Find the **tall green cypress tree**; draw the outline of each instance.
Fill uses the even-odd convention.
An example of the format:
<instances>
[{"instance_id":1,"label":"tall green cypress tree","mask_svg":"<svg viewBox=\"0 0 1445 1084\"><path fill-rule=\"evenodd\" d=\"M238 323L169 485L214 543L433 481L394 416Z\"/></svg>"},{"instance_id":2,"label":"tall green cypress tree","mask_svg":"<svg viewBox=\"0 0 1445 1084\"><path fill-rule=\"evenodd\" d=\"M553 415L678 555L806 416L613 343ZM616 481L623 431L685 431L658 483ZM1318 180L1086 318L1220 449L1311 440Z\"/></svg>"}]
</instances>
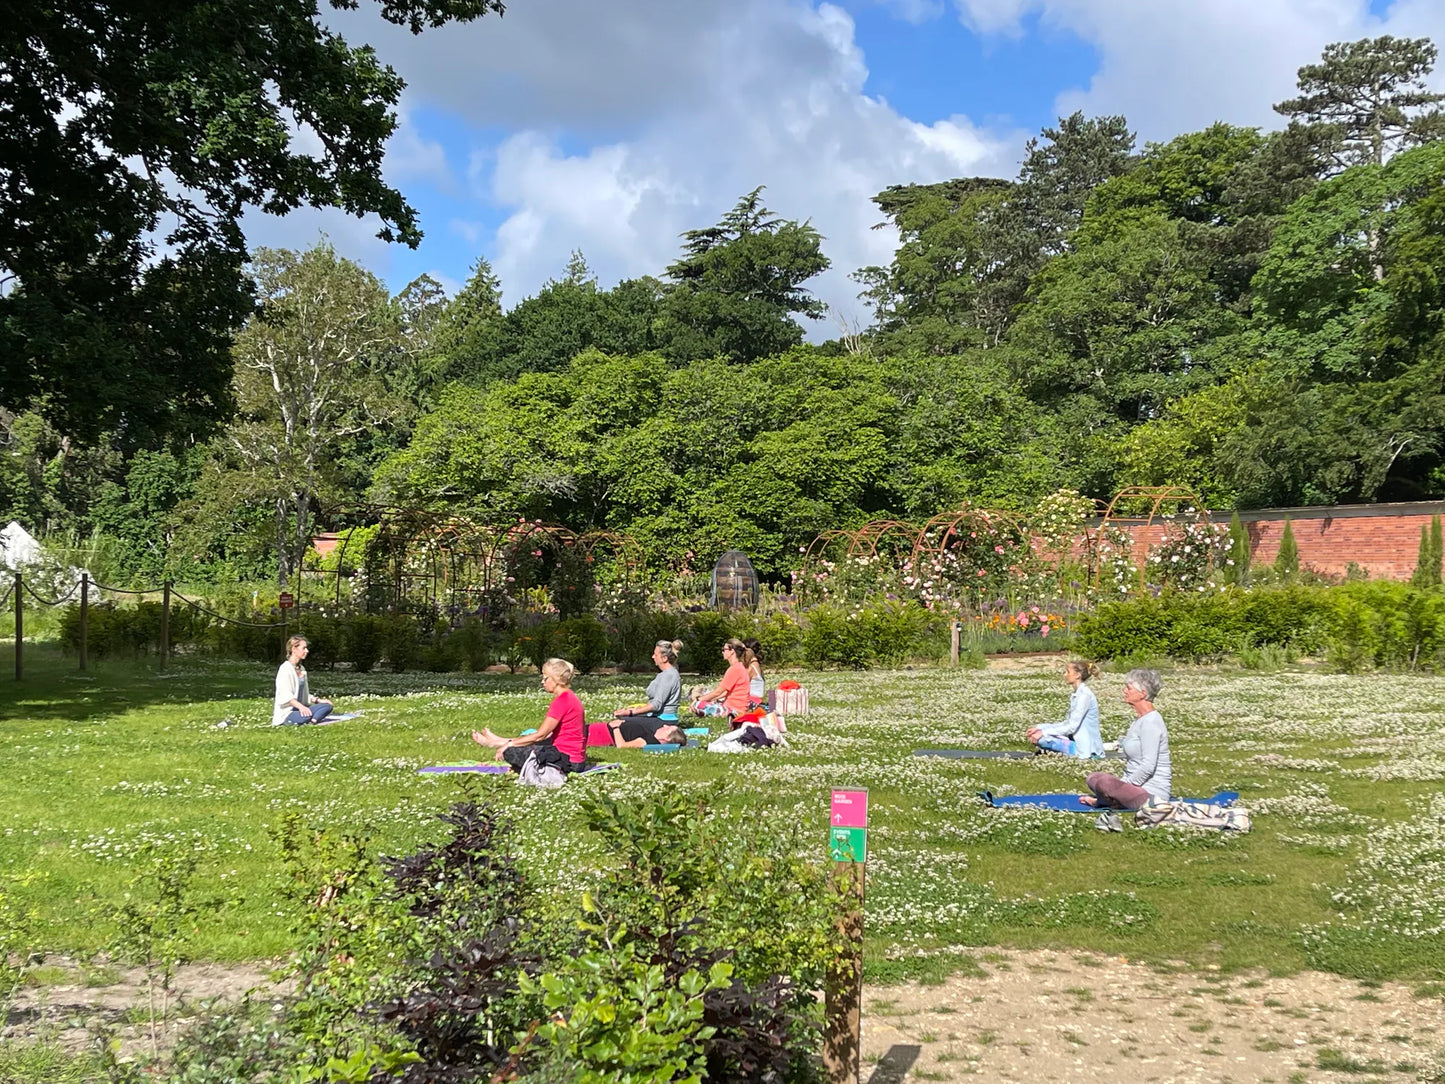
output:
<instances>
[{"instance_id":1,"label":"tall green cypress tree","mask_svg":"<svg viewBox=\"0 0 1445 1084\"><path fill-rule=\"evenodd\" d=\"M1288 581L1293 580L1299 570L1298 550L1292 529L1291 520L1286 518L1280 543L1273 567L1274 571L1282 579Z\"/></svg>"},{"instance_id":2,"label":"tall green cypress tree","mask_svg":"<svg viewBox=\"0 0 1445 1084\"><path fill-rule=\"evenodd\" d=\"M1229 530L1230 534L1230 546L1227 557L1234 563L1229 567L1229 581L1245 586L1249 580L1249 570L1251 555L1249 536L1241 521L1237 512L1232 514Z\"/></svg>"},{"instance_id":3,"label":"tall green cypress tree","mask_svg":"<svg viewBox=\"0 0 1445 1084\"><path fill-rule=\"evenodd\" d=\"M1445 561L1445 536L1442 536L1442 520L1439 514L1432 516L1430 528L1431 557L1429 567L1431 586L1438 586L1442 584L1442 561Z\"/></svg>"},{"instance_id":4,"label":"tall green cypress tree","mask_svg":"<svg viewBox=\"0 0 1445 1084\"><path fill-rule=\"evenodd\" d=\"M1421 534L1416 565L1410 580L1411 587L1427 587L1431 585L1430 575L1433 553L1431 530L1426 526L1422 525Z\"/></svg>"}]
</instances>

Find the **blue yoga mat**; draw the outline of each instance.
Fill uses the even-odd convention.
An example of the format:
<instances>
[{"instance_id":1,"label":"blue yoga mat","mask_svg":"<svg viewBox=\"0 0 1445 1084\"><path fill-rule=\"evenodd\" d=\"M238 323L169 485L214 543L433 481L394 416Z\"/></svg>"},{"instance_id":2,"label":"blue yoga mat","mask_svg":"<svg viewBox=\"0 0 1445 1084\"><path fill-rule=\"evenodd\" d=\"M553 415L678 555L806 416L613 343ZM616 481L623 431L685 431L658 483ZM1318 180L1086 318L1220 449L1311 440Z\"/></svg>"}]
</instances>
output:
<instances>
[{"instance_id":1,"label":"blue yoga mat","mask_svg":"<svg viewBox=\"0 0 1445 1084\"><path fill-rule=\"evenodd\" d=\"M644 752L659 753L669 753L676 752L682 747L678 744L674 743L659 743L655 744L646 744L641 747Z\"/></svg>"},{"instance_id":2,"label":"blue yoga mat","mask_svg":"<svg viewBox=\"0 0 1445 1084\"><path fill-rule=\"evenodd\" d=\"M1043 794L996 796L987 790L980 794L987 805L994 807L1011 806L1026 806L1063 811L1087 813L1098 813L1110 808L1085 804L1077 794ZM1209 805L1231 806L1239 799L1239 792L1221 791L1211 798L1199 799L1177 799Z\"/></svg>"},{"instance_id":3,"label":"blue yoga mat","mask_svg":"<svg viewBox=\"0 0 1445 1084\"><path fill-rule=\"evenodd\" d=\"M690 728L685 728L685 733L691 737L707 737L711 733L707 727L692 727Z\"/></svg>"},{"instance_id":4,"label":"blue yoga mat","mask_svg":"<svg viewBox=\"0 0 1445 1084\"><path fill-rule=\"evenodd\" d=\"M1033 751L1010 750L1006 751L973 750L965 749L917 749L912 752L915 757L935 757L953 759L1031 759L1037 754Z\"/></svg>"}]
</instances>

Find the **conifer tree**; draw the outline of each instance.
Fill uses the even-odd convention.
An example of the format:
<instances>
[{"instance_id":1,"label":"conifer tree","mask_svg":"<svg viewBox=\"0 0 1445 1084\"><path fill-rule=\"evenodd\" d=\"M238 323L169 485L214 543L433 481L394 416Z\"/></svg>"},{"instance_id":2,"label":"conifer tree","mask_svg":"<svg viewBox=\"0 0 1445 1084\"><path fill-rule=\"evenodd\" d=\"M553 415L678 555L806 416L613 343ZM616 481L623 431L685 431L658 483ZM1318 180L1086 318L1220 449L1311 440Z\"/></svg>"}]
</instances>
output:
<instances>
[{"instance_id":1,"label":"conifer tree","mask_svg":"<svg viewBox=\"0 0 1445 1084\"><path fill-rule=\"evenodd\" d=\"M1410 580L1411 586L1416 587L1430 587L1430 571L1432 556L1432 542L1430 528L1422 525L1416 565Z\"/></svg>"},{"instance_id":2,"label":"conifer tree","mask_svg":"<svg viewBox=\"0 0 1445 1084\"><path fill-rule=\"evenodd\" d=\"M1292 580L1297 574L1299 570L1299 562L1297 545L1293 534L1291 520L1286 518L1280 543L1273 567L1275 572L1282 580Z\"/></svg>"},{"instance_id":3,"label":"conifer tree","mask_svg":"<svg viewBox=\"0 0 1445 1084\"><path fill-rule=\"evenodd\" d=\"M1445 560L1445 536L1442 536L1442 518L1438 514L1432 517L1430 528L1430 547L1431 551L1429 564L1430 586L1438 586L1442 584L1442 560Z\"/></svg>"},{"instance_id":4,"label":"conifer tree","mask_svg":"<svg viewBox=\"0 0 1445 1084\"><path fill-rule=\"evenodd\" d=\"M1227 555L1232 564L1229 569L1231 581L1241 585L1248 584L1251 553L1249 536L1241 521L1237 512L1232 514L1229 531L1230 535L1230 547Z\"/></svg>"}]
</instances>

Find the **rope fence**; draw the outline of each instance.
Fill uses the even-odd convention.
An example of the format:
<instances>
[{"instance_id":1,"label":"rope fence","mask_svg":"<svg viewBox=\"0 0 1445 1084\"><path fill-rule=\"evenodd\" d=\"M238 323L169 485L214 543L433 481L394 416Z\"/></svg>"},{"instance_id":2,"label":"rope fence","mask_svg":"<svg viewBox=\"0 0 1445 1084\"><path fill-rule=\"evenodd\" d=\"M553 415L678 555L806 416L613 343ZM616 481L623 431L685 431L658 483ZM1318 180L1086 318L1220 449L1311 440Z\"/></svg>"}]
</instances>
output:
<instances>
[{"instance_id":1,"label":"rope fence","mask_svg":"<svg viewBox=\"0 0 1445 1084\"><path fill-rule=\"evenodd\" d=\"M103 585L97 581L91 580L91 585L99 591L117 594L135 595L138 596L157 593L163 588L136 589L125 589Z\"/></svg>"},{"instance_id":2,"label":"rope fence","mask_svg":"<svg viewBox=\"0 0 1445 1084\"><path fill-rule=\"evenodd\" d=\"M62 605L74 598L81 589L81 583L77 582L68 593L58 599L53 600L47 599L38 594L27 584L23 583L17 574L17 583L21 585L26 593L35 601L45 606L52 607Z\"/></svg>"},{"instance_id":3,"label":"rope fence","mask_svg":"<svg viewBox=\"0 0 1445 1084\"><path fill-rule=\"evenodd\" d=\"M39 594L24 580L22 572L15 571L0 600L0 610L13 600L14 618L14 673L16 681L23 679L24 600L27 595L37 604L51 608L65 605L79 596L78 658L80 671L88 668L89 609L93 592L96 599L102 601L105 594L133 596L161 595L159 666L166 669L171 654L170 623L172 601L177 600L224 624L264 630L285 629L290 625L284 610L282 621L266 623L250 621L224 614L178 592L169 581L155 588L130 589L108 586L91 579L85 572L67 593L53 600Z\"/></svg>"},{"instance_id":4,"label":"rope fence","mask_svg":"<svg viewBox=\"0 0 1445 1084\"><path fill-rule=\"evenodd\" d=\"M250 622L226 616L182 595L178 591L171 590L171 596L191 606L198 611L230 624L246 627L265 629L284 628L289 624L285 621L270 623L264 623Z\"/></svg>"}]
</instances>

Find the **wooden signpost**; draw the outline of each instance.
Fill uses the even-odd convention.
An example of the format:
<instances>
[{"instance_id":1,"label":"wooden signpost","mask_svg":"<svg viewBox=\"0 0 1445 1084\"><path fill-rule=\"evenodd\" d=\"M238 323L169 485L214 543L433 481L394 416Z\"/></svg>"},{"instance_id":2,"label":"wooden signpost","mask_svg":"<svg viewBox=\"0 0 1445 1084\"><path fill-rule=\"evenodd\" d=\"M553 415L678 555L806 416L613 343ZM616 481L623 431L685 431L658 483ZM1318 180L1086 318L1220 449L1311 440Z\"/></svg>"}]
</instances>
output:
<instances>
[{"instance_id":1,"label":"wooden signpost","mask_svg":"<svg viewBox=\"0 0 1445 1084\"><path fill-rule=\"evenodd\" d=\"M825 1028L823 1056L826 1070L833 1084L858 1084L861 1060L862 945L864 892L867 845L868 790L838 788L831 791L829 848L843 905L837 928L840 943L825 980Z\"/></svg>"}]
</instances>

